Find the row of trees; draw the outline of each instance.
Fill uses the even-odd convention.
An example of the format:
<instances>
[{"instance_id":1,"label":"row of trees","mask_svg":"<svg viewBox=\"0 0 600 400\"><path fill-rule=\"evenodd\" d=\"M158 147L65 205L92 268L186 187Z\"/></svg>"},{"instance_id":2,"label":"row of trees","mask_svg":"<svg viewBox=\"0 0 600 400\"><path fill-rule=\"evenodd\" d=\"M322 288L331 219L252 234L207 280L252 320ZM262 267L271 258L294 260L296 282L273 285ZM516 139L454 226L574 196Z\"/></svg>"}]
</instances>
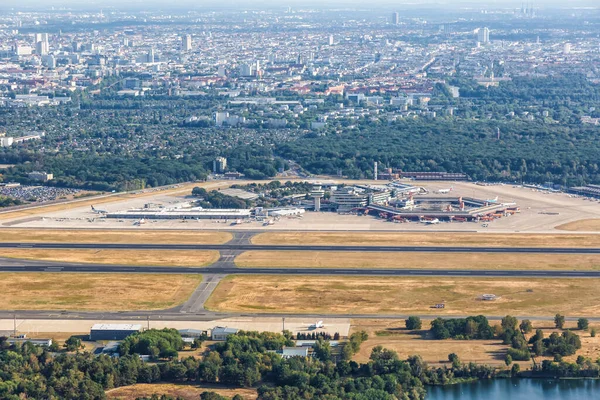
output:
<instances>
[{"instance_id":1,"label":"row of trees","mask_svg":"<svg viewBox=\"0 0 600 400\"><path fill-rule=\"evenodd\" d=\"M558 329L563 329L566 321L565 316L564 316L560 314L556 314L554 319L555 327ZM577 321L577 329L580 330L587 331L589 327L589 320L585 318L579 318ZM591 331L591 336L595 336L596 332L597 331L593 328Z\"/></svg>"},{"instance_id":2,"label":"row of trees","mask_svg":"<svg viewBox=\"0 0 600 400\"><path fill-rule=\"evenodd\" d=\"M430 331L435 339L446 339L450 338L471 340L469 339L492 339L494 336L494 331L490 325L486 317L481 315L464 318L447 319L437 318L432 321Z\"/></svg>"}]
</instances>

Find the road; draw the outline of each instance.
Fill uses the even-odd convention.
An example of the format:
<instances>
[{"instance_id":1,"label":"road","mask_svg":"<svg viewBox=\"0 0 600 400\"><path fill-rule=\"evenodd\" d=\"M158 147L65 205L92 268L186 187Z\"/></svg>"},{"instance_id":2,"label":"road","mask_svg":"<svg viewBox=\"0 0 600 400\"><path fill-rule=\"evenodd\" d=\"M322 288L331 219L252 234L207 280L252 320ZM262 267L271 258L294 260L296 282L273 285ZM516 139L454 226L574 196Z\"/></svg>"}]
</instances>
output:
<instances>
[{"instance_id":1,"label":"road","mask_svg":"<svg viewBox=\"0 0 600 400\"><path fill-rule=\"evenodd\" d=\"M279 318L283 317L290 318L305 318L309 320L315 320L329 318L372 319L405 319L411 316L417 316L423 319L448 318L465 318L470 315L453 314L449 313L445 314L439 312L435 314L316 314L308 313L304 314L282 313L223 313L207 311L195 313L182 313L178 311L167 310L157 311L119 312L83 312L51 311L21 311L1 310L0 319L9 320L15 317L20 320L26 319L57 320L87 320L95 322L106 320L138 321L142 323L148 320L153 321L212 321L227 318ZM554 321L554 316L515 315L519 320L526 319L534 321ZM505 315L485 315L489 320L501 320ZM591 322L600 322L600 317L594 316L586 317ZM565 321L576 321L581 317L565 317Z\"/></svg>"},{"instance_id":2,"label":"road","mask_svg":"<svg viewBox=\"0 0 600 400\"><path fill-rule=\"evenodd\" d=\"M123 250L203 250L236 251L317 251L325 252L334 251L357 252L430 252L443 253L454 252L477 253L527 253L550 254L600 254L600 248L571 248L549 247L466 247L458 246L454 247L434 246L375 246L321 245L261 245L241 243L215 244L128 244L106 243L32 243L6 242L0 244L0 248L41 249L100 249Z\"/></svg>"}]
</instances>

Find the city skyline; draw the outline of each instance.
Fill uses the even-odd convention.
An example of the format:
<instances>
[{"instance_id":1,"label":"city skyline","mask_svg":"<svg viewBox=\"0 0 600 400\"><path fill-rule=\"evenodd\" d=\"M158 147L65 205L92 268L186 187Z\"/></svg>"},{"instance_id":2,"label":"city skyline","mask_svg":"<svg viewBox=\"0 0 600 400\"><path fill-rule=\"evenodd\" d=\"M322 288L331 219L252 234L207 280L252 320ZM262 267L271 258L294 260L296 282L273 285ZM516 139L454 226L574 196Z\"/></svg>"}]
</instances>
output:
<instances>
[{"instance_id":1,"label":"city skyline","mask_svg":"<svg viewBox=\"0 0 600 400\"><path fill-rule=\"evenodd\" d=\"M78 0L53 0L49 1L41 0L5 0L0 6L0 10L27 8L35 7L41 10L50 10L54 8L68 7L76 9L84 9L89 10L107 8L147 11L152 9L167 10L195 9L208 7L212 8L237 10L266 8L271 9L280 9L289 7L310 8L319 8L323 9L345 7L364 9L424 8L439 7L443 9L478 8L478 9L491 8L503 9L510 8L518 8L530 4L537 8L568 8L585 7L598 8L597 2L592 0L575 0L566 5L561 0L551 0L523 1L513 0L503 1L495 0L481 1L465 0L456 2L433 0L406 1L378 0L371 2L366 7L364 2L356 0L330 0L326 2L291 0L285 3L268 0L260 0L250 3L243 3L233 0L218 1L214 0L205 0L200 2L189 0L180 0L167 4L158 0L127 0L121 1L115 0L87 1L83 3Z\"/></svg>"}]
</instances>

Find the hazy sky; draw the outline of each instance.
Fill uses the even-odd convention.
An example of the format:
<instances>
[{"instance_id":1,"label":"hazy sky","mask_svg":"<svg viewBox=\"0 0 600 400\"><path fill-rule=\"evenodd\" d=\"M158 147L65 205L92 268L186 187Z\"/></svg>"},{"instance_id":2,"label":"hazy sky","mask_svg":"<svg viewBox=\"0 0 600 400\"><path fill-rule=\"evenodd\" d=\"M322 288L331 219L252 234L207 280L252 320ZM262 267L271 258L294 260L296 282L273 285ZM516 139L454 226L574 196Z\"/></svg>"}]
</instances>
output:
<instances>
[{"instance_id":1,"label":"hazy sky","mask_svg":"<svg viewBox=\"0 0 600 400\"><path fill-rule=\"evenodd\" d=\"M0 7L4 9L12 7L19 9L36 7L41 10L53 7L67 7L88 9L113 7L118 8L137 8L146 10L157 7L161 9L172 8L202 8L202 6L224 6L244 9L264 7L275 8L283 8L289 6L317 6L321 8L351 6L358 6L362 8L395 7L409 6L416 7L420 5L429 6L433 4L439 4L448 7L461 7L465 6L506 8L511 7L520 7L523 2L532 2L537 8L550 7L572 7L583 6L600 7L599 0L550 0L525 1L519 0L416 0L399 1L395 0L373 0L366 2L362 0L257 0L248 1L230 0L173 0L169 1L161 0L0 0Z\"/></svg>"}]
</instances>

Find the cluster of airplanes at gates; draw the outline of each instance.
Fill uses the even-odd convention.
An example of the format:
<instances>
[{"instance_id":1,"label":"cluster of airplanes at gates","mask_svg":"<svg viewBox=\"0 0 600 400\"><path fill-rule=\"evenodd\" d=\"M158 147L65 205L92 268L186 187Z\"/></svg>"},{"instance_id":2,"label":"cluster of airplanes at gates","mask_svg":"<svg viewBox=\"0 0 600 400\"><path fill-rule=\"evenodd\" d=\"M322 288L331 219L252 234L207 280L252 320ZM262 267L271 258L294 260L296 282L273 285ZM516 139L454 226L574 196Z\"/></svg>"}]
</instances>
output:
<instances>
[{"instance_id":1,"label":"cluster of airplanes at gates","mask_svg":"<svg viewBox=\"0 0 600 400\"><path fill-rule=\"evenodd\" d=\"M424 219L420 221L423 223L429 225L436 224L440 224L440 220L437 218L433 218L435 219ZM446 194L450 193L453 189L453 187L449 187L451 188L444 189L440 189L435 192L438 194ZM487 199L485 200L486 202L491 204L499 202L498 201L498 196L494 197L496 198L491 199ZM484 224L485 227L488 224Z\"/></svg>"},{"instance_id":2,"label":"cluster of airplanes at gates","mask_svg":"<svg viewBox=\"0 0 600 400\"><path fill-rule=\"evenodd\" d=\"M441 194L447 194L453 190L453 187L451 187L447 189L440 189L436 191L436 193ZM494 197L496 198L490 199L489 199L484 200L488 203L497 203L498 201L498 196Z\"/></svg>"}]
</instances>

